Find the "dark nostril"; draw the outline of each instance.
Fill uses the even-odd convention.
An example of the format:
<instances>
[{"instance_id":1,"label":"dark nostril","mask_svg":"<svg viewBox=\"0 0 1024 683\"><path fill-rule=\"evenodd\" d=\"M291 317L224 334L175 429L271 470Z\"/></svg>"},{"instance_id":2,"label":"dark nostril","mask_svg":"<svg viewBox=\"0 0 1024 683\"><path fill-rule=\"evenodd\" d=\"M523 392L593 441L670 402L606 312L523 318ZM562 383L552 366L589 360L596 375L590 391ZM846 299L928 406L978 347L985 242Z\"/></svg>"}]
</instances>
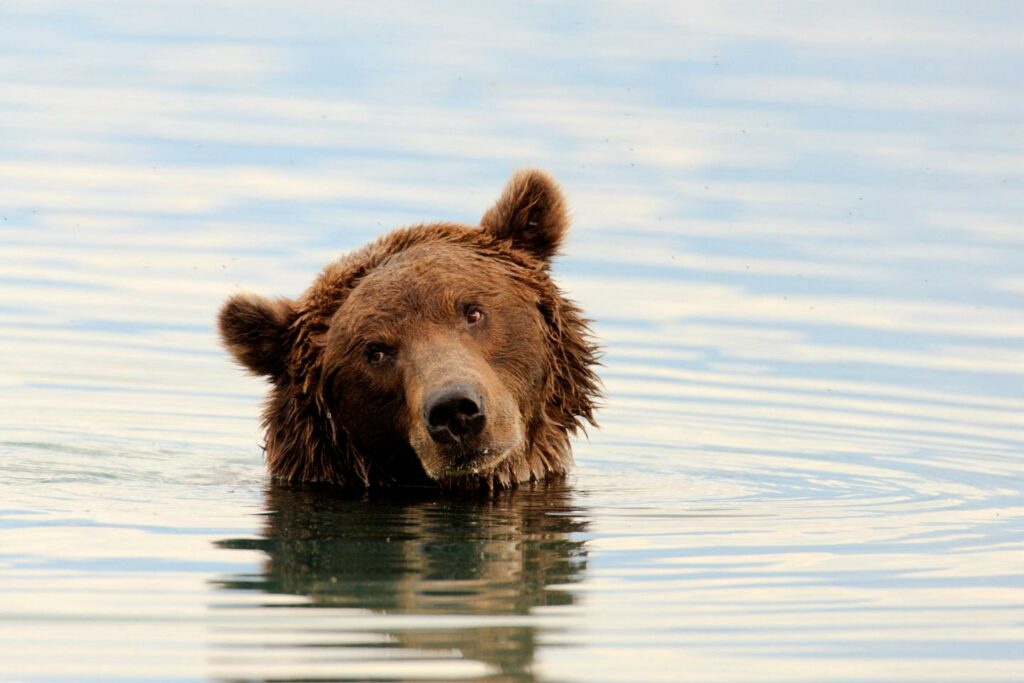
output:
<instances>
[{"instance_id":1,"label":"dark nostril","mask_svg":"<svg viewBox=\"0 0 1024 683\"><path fill-rule=\"evenodd\" d=\"M458 402L457 411L463 415L468 416L473 416L479 413L479 407L476 402L468 398L464 398Z\"/></svg>"},{"instance_id":2,"label":"dark nostril","mask_svg":"<svg viewBox=\"0 0 1024 683\"><path fill-rule=\"evenodd\" d=\"M446 427L454 416L452 411L448 405L441 406L435 406L430 410L428 422L428 426L433 427Z\"/></svg>"},{"instance_id":3,"label":"dark nostril","mask_svg":"<svg viewBox=\"0 0 1024 683\"><path fill-rule=\"evenodd\" d=\"M431 394L424 403L424 415L428 431L435 441L446 443L454 441L463 437L475 435L482 431L485 421L482 406L482 400L477 392L466 384L456 384L439 390Z\"/></svg>"}]
</instances>

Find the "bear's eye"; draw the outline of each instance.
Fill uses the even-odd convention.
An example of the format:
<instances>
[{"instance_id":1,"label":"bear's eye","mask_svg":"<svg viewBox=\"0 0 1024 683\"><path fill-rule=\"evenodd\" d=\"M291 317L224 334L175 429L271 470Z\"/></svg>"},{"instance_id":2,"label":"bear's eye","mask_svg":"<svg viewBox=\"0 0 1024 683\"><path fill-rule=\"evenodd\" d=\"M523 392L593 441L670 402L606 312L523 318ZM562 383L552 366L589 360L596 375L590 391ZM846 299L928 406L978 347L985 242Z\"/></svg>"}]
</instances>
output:
<instances>
[{"instance_id":1,"label":"bear's eye","mask_svg":"<svg viewBox=\"0 0 1024 683\"><path fill-rule=\"evenodd\" d=\"M393 351L385 345L377 343L372 343L367 345L364 351L365 358L368 364L375 366L383 364L393 356Z\"/></svg>"},{"instance_id":2,"label":"bear's eye","mask_svg":"<svg viewBox=\"0 0 1024 683\"><path fill-rule=\"evenodd\" d=\"M482 309L476 305L470 305L465 308L464 317L467 324L474 325L482 321L484 314Z\"/></svg>"}]
</instances>

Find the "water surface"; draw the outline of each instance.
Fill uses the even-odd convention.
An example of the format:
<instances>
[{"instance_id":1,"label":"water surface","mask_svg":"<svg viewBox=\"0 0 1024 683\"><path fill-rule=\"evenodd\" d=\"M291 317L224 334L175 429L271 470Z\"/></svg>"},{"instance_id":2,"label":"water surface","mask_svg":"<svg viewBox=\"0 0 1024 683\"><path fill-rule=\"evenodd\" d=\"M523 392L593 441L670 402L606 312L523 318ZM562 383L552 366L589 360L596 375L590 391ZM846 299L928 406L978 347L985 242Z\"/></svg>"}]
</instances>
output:
<instances>
[{"instance_id":1,"label":"water surface","mask_svg":"<svg viewBox=\"0 0 1024 683\"><path fill-rule=\"evenodd\" d=\"M12 2L0 9L0 680L29 680L1020 681L1024 674L1024 57L1017 3L738 3L583 3L558 6L385 3L354 9L330 4L198 3ZM427 220L478 221L512 170L528 164L553 171L572 201L574 231L555 274L589 313L604 348L602 426L576 445L578 468L569 482L485 498L345 497L328 490L272 485L263 474L257 416L264 386L232 365L217 344L212 323L221 300L241 289L295 296L327 261L390 228Z\"/></svg>"}]
</instances>

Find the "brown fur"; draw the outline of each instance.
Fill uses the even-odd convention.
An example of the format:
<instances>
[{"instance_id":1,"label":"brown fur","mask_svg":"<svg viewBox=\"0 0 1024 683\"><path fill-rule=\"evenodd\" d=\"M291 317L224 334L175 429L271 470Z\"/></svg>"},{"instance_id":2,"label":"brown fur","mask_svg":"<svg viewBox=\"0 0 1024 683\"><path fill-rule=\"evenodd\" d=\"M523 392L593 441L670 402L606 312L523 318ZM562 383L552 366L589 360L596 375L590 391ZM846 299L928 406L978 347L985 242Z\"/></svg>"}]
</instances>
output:
<instances>
[{"instance_id":1,"label":"brown fur","mask_svg":"<svg viewBox=\"0 0 1024 683\"><path fill-rule=\"evenodd\" d=\"M249 294L236 295L225 304L219 317L222 341L242 365L273 382L263 419L268 467L274 476L285 480L325 481L347 486L430 485L501 488L566 473L572 462L569 436L594 418L596 349L578 308L564 297L550 278L549 267L569 224L561 192L549 177L536 170L517 172L478 227L438 223L399 229L330 264L298 300L269 300ZM458 380L479 386L488 421L479 448L468 455L435 444L427 436L421 415L424 397L433 388ZM394 351L380 367L367 367L366 356L373 347ZM481 303L485 319L471 326L459 311ZM469 463L455 466L457 455Z\"/></svg>"}]
</instances>

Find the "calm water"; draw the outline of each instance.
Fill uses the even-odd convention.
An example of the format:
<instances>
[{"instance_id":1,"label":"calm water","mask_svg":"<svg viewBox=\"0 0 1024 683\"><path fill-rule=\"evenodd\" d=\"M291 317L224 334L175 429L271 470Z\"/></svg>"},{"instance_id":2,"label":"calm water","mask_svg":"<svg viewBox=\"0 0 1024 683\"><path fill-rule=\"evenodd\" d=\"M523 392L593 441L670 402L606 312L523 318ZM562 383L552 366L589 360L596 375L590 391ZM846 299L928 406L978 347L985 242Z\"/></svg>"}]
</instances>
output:
<instances>
[{"instance_id":1,"label":"calm water","mask_svg":"<svg viewBox=\"0 0 1024 683\"><path fill-rule=\"evenodd\" d=\"M0 4L0 680L191 680L798 681L1021 681L1024 677L1024 8L1016 2L517 4L468 12L462 4L376 3L353 12L337 4L38 2ZM524 164L546 167L561 180L574 206L575 231L556 273L589 312L605 348L603 427L576 445L578 469L568 484L481 499L344 499L329 491L273 487L263 474L257 418L263 385L230 364L211 325L220 301L239 288L294 296L326 261L389 228L423 220L477 221L512 170Z\"/></svg>"}]
</instances>

